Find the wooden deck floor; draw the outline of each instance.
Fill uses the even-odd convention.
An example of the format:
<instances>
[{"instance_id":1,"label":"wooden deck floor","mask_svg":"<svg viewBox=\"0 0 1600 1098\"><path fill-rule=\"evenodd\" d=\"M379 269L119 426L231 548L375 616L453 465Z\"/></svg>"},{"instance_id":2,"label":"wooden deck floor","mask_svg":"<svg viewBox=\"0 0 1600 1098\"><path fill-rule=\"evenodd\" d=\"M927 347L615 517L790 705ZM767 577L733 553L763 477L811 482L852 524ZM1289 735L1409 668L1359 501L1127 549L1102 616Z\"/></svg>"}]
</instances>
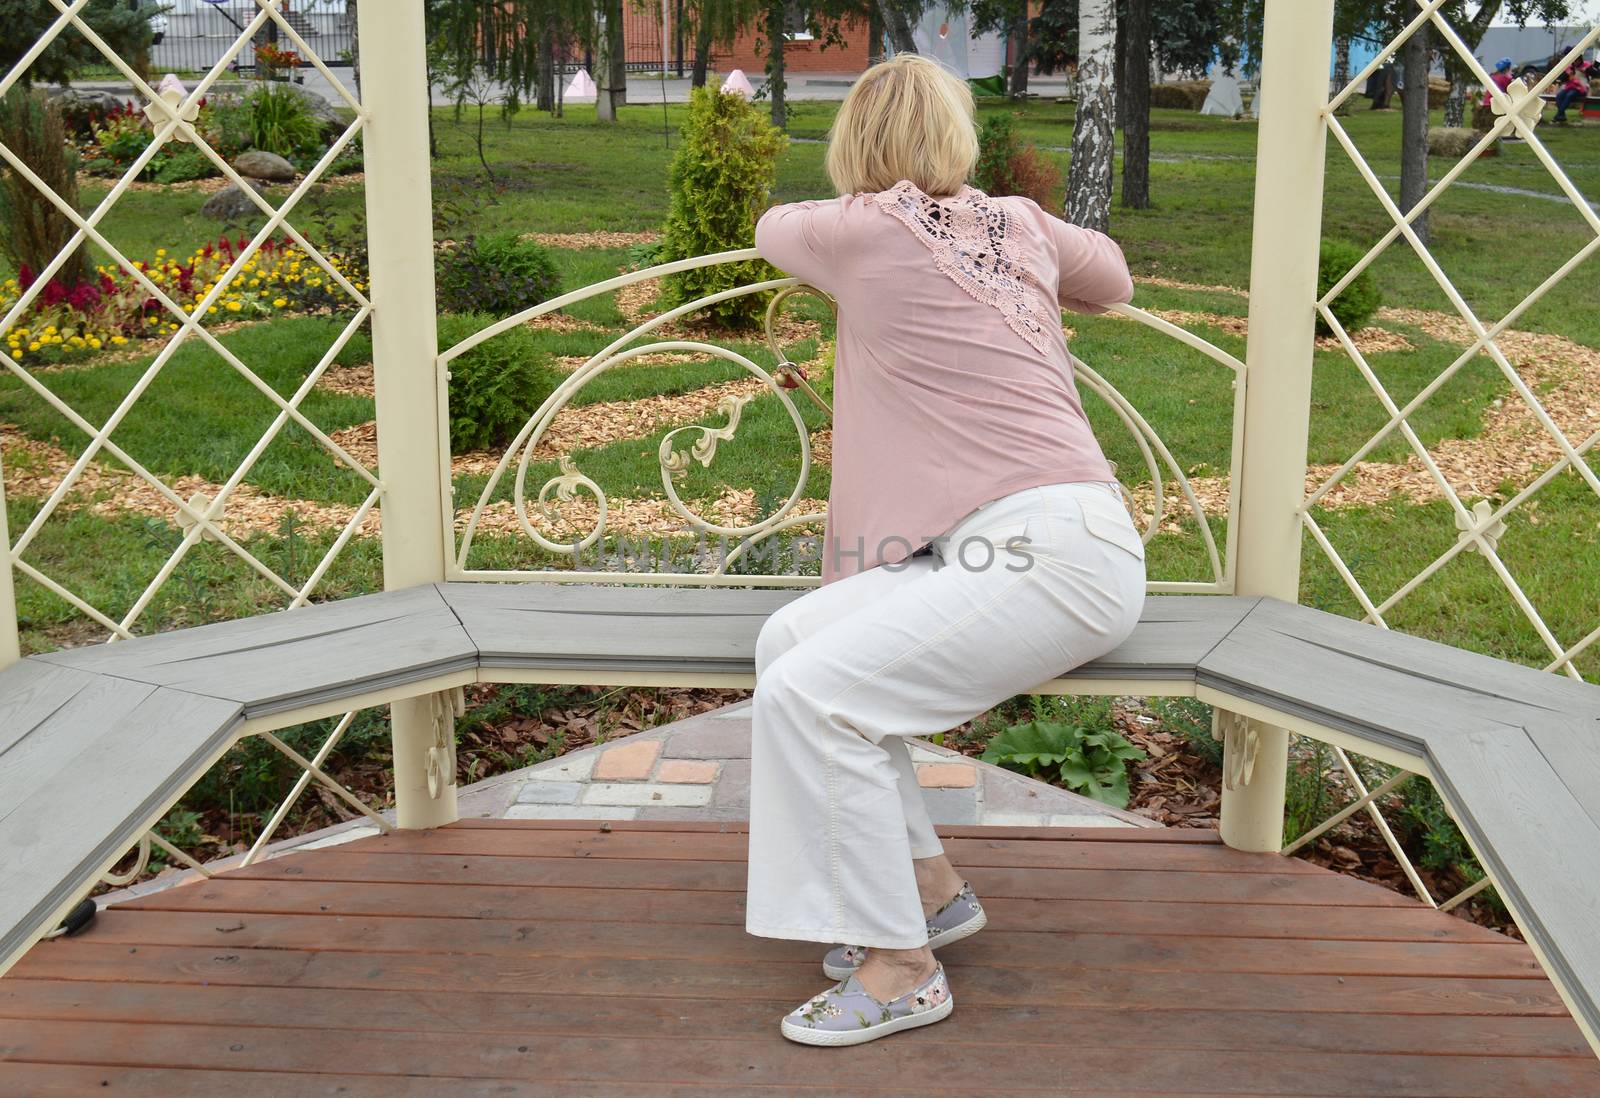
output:
<instances>
[{"instance_id":1,"label":"wooden deck floor","mask_svg":"<svg viewBox=\"0 0 1600 1098\"><path fill-rule=\"evenodd\" d=\"M82 936L41 943L0 983L0 1095L284 1096L798 1094L1352 1095L1558 1098L1600 1095L1600 1069L1527 947L1389 892L1294 860L1234 853L1205 832L947 827L947 849L987 903L989 929L942 952L958 1007L949 1021L855 1049L803 1049L777 1035L778 1015L825 986L816 945L749 938L742 930L745 836L722 825L481 820L294 855L106 909Z\"/></svg>"}]
</instances>

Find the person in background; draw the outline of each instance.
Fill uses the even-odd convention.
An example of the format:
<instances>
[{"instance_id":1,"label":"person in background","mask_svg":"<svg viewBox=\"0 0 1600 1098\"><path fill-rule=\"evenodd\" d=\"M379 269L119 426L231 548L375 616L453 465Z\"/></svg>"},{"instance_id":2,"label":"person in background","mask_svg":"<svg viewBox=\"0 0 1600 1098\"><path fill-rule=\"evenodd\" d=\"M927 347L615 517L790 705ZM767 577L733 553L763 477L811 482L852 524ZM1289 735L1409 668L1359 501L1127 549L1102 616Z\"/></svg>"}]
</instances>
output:
<instances>
[{"instance_id":1,"label":"person in background","mask_svg":"<svg viewBox=\"0 0 1600 1098\"><path fill-rule=\"evenodd\" d=\"M1563 125L1567 124L1566 112L1568 107L1576 103L1578 107L1578 119L1581 125L1584 101L1588 93L1588 81L1582 64L1574 64L1563 72L1555 100L1556 112L1553 122Z\"/></svg>"},{"instance_id":2,"label":"person in background","mask_svg":"<svg viewBox=\"0 0 1600 1098\"><path fill-rule=\"evenodd\" d=\"M1506 57L1497 61L1494 71L1489 78L1497 90L1505 91L1513 81L1512 69L1513 63L1512 58ZM1492 92L1486 90L1483 99L1483 106L1488 107L1492 105Z\"/></svg>"}]
</instances>

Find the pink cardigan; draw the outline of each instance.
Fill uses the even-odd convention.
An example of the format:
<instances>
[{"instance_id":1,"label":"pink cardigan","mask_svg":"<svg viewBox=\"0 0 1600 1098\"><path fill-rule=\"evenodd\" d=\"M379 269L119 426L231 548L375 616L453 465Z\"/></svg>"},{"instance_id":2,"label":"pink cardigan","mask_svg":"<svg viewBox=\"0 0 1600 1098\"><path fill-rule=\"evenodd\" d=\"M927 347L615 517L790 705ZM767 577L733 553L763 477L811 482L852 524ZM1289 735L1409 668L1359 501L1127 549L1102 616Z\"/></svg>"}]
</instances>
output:
<instances>
[{"instance_id":1,"label":"pink cardigan","mask_svg":"<svg viewBox=\"0 0 1600 1098\"><path fill-rule=\"evenodd\" d=\"M888 191L774 206L756 225L755 246L771 264L831 294L839 308L833 396L832 483L822 559L824 583L907 556L983 503L1028 487L1060 482L1112 480L1114 476L1091 430L1072 377L1058 309L1092 313L1131 299L1133 287L1123 255L1110 237L1066 223L1022 197L990 198L970 187L953 197L935 200L905 181Z\"/></svg>"}]
</instances>

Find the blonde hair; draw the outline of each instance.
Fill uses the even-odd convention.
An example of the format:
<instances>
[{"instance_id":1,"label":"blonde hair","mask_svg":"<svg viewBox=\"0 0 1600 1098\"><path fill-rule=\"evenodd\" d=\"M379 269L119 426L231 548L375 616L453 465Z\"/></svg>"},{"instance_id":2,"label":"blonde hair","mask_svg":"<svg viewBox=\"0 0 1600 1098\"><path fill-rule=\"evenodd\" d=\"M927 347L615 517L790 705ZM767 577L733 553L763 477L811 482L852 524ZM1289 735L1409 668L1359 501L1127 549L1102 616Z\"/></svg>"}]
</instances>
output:
<instances>
[{"instance_id":1,"label":"blonde hair","mask_svg":"<svg viewBox=\"0 0 1600 1098\"><path fill-rule=\"evenodd\" d=\"M869 68L850 89L830 129L825 168L840 194L883 191L906 179L929 195L950 195L959 191L973 170L978 154L973 97L967 84L933 60L916 54L901 54Z\"/></svg>"}]
</instances>

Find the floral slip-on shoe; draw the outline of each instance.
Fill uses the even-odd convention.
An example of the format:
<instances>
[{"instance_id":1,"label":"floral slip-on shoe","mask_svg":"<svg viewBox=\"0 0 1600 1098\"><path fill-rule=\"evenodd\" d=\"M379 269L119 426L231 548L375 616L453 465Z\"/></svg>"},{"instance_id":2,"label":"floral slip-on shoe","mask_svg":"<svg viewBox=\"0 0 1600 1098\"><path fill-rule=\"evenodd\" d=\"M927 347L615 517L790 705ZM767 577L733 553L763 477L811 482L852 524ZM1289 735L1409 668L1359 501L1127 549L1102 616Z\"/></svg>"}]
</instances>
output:
<instances>
[{"instance_id":1,"label":"floral slip-on shoe","mask_svg":"<svg viewBox=\"0 0 1600 1098\"><path fill-rule=\"evenodd\" d=\"M970 885L964 881L961 889L952 899L927 918L928 947L937 949L975 934L986 925L986 914ZM868 951L864 946L843 945L835 947L826 954L823 963L823 972L831 979L844 980L855 972L864 961Z\"/></svg>"},{"instance_id":2,"label":"floral slip-on shoe","mask_svg":"<svg viewBox=\"0 0 1600 1098\"><path fill-rule=\"evenodd\" d=\"M905 995L886 1003L878 1001L867 992L854 972L847 978L797 1007L782 1019L781 1032L784 1037L799 1043L820 1046L841 1046L861 1044L906 1029L931 1024L949 1016L954 1004L942 965L936 962L935 972L926 982Z\"/></svg>"}]
</instances>

